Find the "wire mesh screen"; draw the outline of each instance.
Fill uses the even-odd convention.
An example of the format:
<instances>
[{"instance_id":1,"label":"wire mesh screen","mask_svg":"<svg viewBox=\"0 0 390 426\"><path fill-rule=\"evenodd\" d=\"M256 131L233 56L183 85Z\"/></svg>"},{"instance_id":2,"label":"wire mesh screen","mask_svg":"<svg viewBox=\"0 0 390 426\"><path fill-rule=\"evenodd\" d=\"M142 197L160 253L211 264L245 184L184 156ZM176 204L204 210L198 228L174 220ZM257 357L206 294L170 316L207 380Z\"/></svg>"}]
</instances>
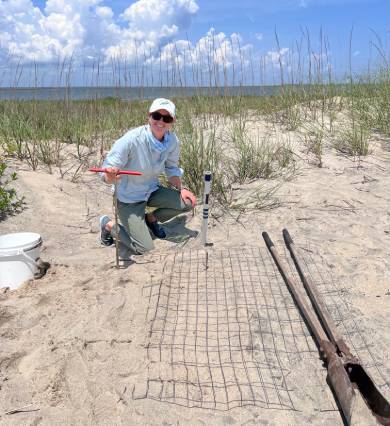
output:
<instances>
[{"instance_id":1,"label":"wire mesh screen","mask_svg":"<svg viewBox=\"0 0 390 426\"><path fill-rule=\"evenodd\" d=\"M318 360L318 352L314 342L291 296L267 250L254 247L219 250L194 250L177 253L165 260L161 279L149 286L149 307L147 315L149 334L146 347L149 364L148 378L144 397L185 406L222 410L248 405L285 410L296 409L287 376L296 363L309 357ZM342 323L348 317L348 312L343 310L340 298L343 289L338 289L320 269L314 269L313 280L325 296L332 314L337 314L336 321ZM367 344L361 347L353 346L357 356L359 351L368 349ZM331 400L324 409L337 410ZM341 329L349 338L353 336L345 329ZM370 357L372 366L377 367L376 361ZM324 369L318 361L318 370Z\"/></svg>"}]
</instances>

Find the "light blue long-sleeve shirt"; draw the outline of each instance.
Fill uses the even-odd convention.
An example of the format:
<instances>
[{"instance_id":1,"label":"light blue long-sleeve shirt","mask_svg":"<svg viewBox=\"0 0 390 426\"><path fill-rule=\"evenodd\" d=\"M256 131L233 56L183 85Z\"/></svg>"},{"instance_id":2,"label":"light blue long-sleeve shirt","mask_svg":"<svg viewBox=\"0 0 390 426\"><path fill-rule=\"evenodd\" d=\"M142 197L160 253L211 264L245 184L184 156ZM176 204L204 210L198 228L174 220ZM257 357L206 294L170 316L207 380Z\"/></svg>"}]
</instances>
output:
<instances>
[{"instance_id":1,"label":"light blue long-sleeve shirt","mask_svg":"<svg viewBox=\"0 0 390 426\"><path fill-rule=\"evenodd\" d=\"M121 175L121 179L118 185L117 198L122 202L131 203L149 200L148 199L151 193L158 189L159 182L158 177L164 172L168 178L175 176L182 176L183 170L178 167L179 155L179 141L174 133L167 132L161 142L154 137L148 124L131 130L115 142L107 155L102 167L117 167L124 170L130 170L142 172L142 176L125 175Z\"/></svg>"}]
</instances>

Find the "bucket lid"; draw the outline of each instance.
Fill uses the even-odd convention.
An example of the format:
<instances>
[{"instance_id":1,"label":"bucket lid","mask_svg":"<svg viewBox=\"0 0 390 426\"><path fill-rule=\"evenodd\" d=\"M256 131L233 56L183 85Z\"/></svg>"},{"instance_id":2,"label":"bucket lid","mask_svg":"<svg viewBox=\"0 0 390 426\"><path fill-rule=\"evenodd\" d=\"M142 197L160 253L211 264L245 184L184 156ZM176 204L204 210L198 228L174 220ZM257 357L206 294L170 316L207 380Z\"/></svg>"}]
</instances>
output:
<instances>
[{"instance_id":1,"label":"bucket lid","mask_svg":"<svg viewBox=\"0 0 390 426\"><path fill-rule=\"evenodd\" d=\"M36 247L42 242L41 236L39 234L30 232L22 232L20 233L14 233L2 235L0 237L0 255L6 255L10 256L16 254L22 250L27 251Z\"/></svg>"}]
</instances>

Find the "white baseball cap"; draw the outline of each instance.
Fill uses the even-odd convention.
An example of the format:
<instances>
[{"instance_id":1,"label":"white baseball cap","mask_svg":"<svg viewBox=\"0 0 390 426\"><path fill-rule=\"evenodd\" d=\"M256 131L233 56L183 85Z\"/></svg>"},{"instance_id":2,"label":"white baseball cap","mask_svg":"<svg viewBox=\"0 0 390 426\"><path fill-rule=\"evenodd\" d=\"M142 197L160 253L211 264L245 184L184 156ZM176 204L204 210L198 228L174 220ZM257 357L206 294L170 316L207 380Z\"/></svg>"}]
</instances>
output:
<instances>
[{"instance_id":1,"label":"white baseball cap","mask_svg":"<svg viewBox=\"0 0 390 426\"><path fill-rule=\"evenodd\" d=\"M156 98L152 103L149 109L149 113L150 113L163 109L167 111L171 117L175 118L175 106L173 102L165 98Z\"/></svg>"}]
</instances>

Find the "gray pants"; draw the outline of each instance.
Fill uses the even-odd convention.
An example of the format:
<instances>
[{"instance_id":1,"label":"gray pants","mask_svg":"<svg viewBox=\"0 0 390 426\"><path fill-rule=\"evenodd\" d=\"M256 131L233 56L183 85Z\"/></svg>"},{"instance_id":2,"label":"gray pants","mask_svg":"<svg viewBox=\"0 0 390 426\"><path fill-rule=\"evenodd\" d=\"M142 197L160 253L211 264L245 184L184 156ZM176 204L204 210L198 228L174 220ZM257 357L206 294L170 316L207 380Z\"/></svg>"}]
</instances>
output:
<instances>
[{"instance_id":1,"label":"gray pants","mask_svg":"<svg viewBox=\"0 0 390 426\"><path fill-rule=\"evenodd\" d=\"M121 249L127 249L127 255L139 255L144 253L153 249L154 245L148 228L145 222L145 211L146 207L152 207L157 209L152 212L159 222L164 222L169 220L179 214L190 211L192 207L191 203L187 204L182 200L179 191L169 188L159 187L159 189L152 193L147 201L132 203L124 203L118 200L118 215L121 223L119 226L119 240L121 244ZM116 231L114 226L111 231L113 238L116 238Z\"/></svg>"}]
</instances>

